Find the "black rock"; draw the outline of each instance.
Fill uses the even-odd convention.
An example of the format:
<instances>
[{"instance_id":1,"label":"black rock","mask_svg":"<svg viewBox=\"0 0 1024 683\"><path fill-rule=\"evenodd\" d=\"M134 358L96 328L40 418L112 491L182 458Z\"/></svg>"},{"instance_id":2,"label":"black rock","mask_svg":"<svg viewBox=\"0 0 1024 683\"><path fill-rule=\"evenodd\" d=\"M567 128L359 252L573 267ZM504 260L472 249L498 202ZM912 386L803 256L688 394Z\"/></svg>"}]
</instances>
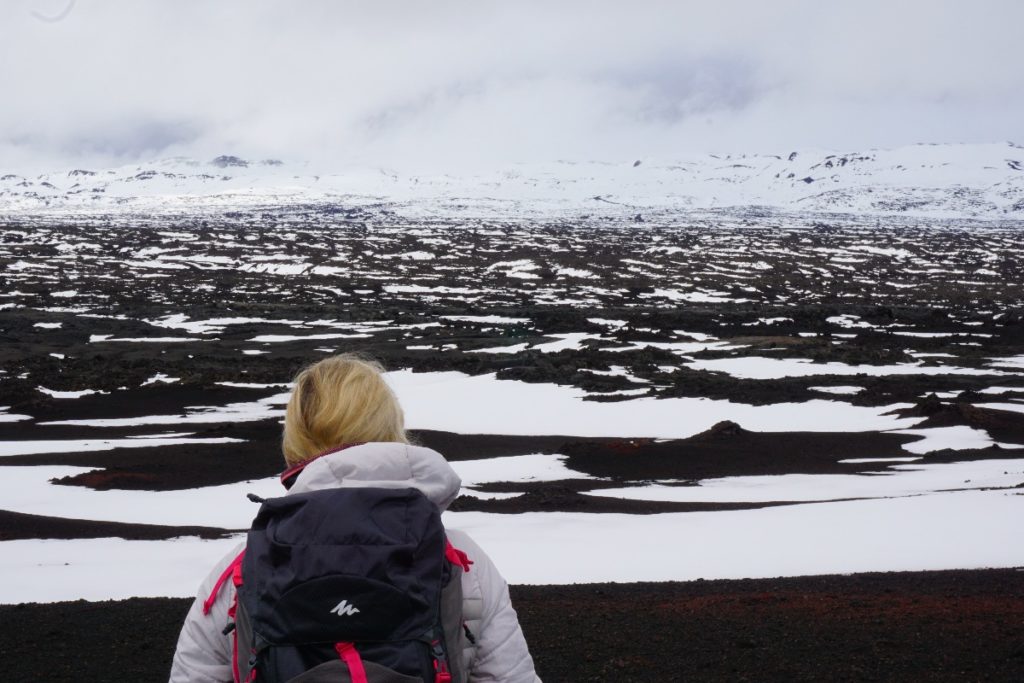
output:
<instances>
[{"instance_id":1,"label":"black rock","mask_svg":"<svg viewBox=\"0 0 1024 683\"><path fill-rule=\"evenodd\" d=\"M249 165L247 161L236 156L226 155L221 155L212 160L210 163L220 168L233 167L246 167Z\"/></svg>"}]
</instances>

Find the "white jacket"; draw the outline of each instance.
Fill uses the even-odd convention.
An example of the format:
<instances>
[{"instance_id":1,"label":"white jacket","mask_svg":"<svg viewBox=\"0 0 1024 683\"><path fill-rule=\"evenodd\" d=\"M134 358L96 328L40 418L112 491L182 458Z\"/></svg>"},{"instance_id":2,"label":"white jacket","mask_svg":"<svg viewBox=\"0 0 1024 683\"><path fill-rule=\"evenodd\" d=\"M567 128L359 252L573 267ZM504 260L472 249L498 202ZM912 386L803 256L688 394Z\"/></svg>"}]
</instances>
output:
<instances>
[{"instance_id":1,"label":"white jacket","mask_svg":"<svg viewBox=\"0 0 1024 683\"><path fill-rule=\"evenodd\" d=\"M468 645L462 656L471 682L539 683L528 648L509 598L507 584L486 554L463 532L451 529L446 531L452 544L467 554L473 563L470 571L463 574L463 616L476 639L476 645ZM462 481L440 454L427 448L397 443L371 443L349 448L314 460L299 475L289 493L344 487L417 488L443 510L456 498ZM223 586L208 616L203 614L203 603L211 593L218 578L242 549L241 543L215 566L200 587L180 634L170 673L170 683L223 683L232 681L231 637L221 633L228 620L227 611L235 595L230 581Z\"/></svg>"}]
</instances>

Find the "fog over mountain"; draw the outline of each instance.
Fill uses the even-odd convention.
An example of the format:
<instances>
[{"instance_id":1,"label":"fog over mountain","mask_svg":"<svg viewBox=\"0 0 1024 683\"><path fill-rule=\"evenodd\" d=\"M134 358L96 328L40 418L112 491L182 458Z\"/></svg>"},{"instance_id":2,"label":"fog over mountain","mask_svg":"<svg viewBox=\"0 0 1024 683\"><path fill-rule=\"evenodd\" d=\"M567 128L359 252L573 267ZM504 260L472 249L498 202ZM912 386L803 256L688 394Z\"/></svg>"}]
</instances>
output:
<instances>
[{"instance_id":1,"label":"fog over mountain","mask_svg":"<svg viewBox=\"0 0 1024 683\"><path fill-rule=\"evenodd\" d=\"M787 153L791 149L865 150L925 142L956 143L1024 142L1024 73L1015 54L1024 6L1015 0L816 3L810 1L690 3L667 2L365 3L306 2L129 3L58 0L16 0L0 4L0 93L0 169L20 171L112 166L180 155L206 160L221 154L345 165L401 166L414 171L463 170L518 161L672 159L698 153Z\"/></svg>"}]
</instances>

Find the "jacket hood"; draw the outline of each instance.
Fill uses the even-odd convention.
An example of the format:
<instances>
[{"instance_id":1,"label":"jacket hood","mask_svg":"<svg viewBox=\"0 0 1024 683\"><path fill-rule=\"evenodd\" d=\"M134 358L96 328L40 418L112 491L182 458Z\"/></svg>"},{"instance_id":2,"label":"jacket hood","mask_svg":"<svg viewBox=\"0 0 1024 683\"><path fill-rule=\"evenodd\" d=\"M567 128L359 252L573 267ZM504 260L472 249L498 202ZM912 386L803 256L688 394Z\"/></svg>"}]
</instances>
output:
<instances>
[{"instance_id":1,"label":"jacket hood","mask_svg":"<svg viewBox=\"0 0 1024 683\"><path fill-rule=\"evenodd\" d=\"M388 488L416 488L443 511L458 496L462 481L441 454L429 448L399 443L366 443L322 456L311 462L300 472L288 494L335 488L357 487Z\"/></svg>"}]
</instances>

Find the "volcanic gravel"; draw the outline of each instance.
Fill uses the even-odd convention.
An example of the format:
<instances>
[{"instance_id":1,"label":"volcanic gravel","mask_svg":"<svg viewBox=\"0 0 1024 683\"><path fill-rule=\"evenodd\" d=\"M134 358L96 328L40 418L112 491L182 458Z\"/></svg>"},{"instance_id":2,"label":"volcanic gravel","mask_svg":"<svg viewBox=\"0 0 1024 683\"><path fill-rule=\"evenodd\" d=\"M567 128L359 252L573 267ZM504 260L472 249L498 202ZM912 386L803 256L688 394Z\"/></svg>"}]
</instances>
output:
<instances>
[{"instance_id":1,"label":"volcanic gravel","mask_svg":"<svg viewBox=\"0 0 1024 683\"><path fill-rule=\"evenodd\" d=\"M368 351L390 368L449 370L574 387L598 402L687 396L764 405L830 398L865 407L910 404L898 414L922 419L919 427L970 426L1008 444L1024 444L1024 416L975 404L992 401L991 359L1019 356L1024 345L1024 274L1019 230L919 225L791 225L771 218L721 224L605 226L597 215L580 224L409 223L385 212L310 211L239 211L226 216L66 223L41 220L0 224L0 406L33 419L0 423L2 441L123 438L153 434L152 426L47 425L47 421L183 415L193 407L257 401L279 394L299 367L335 351ZM681 583L511 587L523 626L544 681L808 680L1024 681L1024 573L1010 569ZM727 421L689 439L653 440L643 434L597 439L564 434L529 436L418 431L413 437L455 461L531 453L562 453L569 468L589 477L550 482L491 482L480 491L522 494L509 499L458 498L452 508L510 514L544 511L644 514L753 508L787 503L670 503L602 498L598 490L667 481L685 487L706 478L763 474L852 474L877 471L878 464L839 462L870 453L874 458L903 456L912 436L887 433L759 432ZM163 680L188 601L173 599L134 599L119 602L0 605L0 655L5 681ZM281 468L278 417L169 427L201 438L230 437L240 442L5 456L2 466L73 465L91 469L54 483L100 489L169 490L224 484L276 474ZM0 500L0 539L215 537L232 530L97 522L5 512ZM892 376L820 374L759 380L695 369L688 364L748 357L862 365L920 364L936 373ZM922 464L1021 457L1020 448L993 447L927 453ZM553 353L532 348L575 334L589 336ZM1019 371L1000 398L1003 402L1024 400ZM69 401L44 391L105 391ZM820 390L852 384L861 391L831 397ZM685 360L664 345L694 343ZM268 384L260 388L225 386L222 382Z\"/></svg>"},{"instance_id":2,"label":"volcanic gravel","mask_svg":"<svg viewBox=\"0 0 1024 683\"><path fill-rule=\"evenodd\" d=\"M650 584L602 584L567 586L512 586L512 595L539 674L546 683L589 681L1021 681L1024 670L1024 574L1019 569L810 577L781 579ZM7 681L165 681L178 634L190 601L182 599L135 599L113 602L0 605L0 656Z\"/></svg>"}]
</instances>

